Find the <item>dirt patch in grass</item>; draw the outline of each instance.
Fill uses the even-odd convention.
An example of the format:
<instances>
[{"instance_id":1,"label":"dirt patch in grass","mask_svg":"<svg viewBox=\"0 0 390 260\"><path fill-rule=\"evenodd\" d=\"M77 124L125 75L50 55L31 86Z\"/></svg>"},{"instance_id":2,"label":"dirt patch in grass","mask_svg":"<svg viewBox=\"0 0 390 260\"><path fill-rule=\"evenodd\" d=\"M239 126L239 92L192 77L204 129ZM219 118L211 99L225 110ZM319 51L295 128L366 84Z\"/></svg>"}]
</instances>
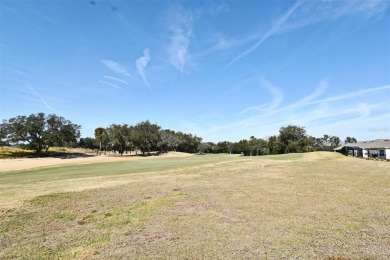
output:
<instances>
[{"instance_id":1,"label":"dirt patch in grass","mask_svg":"<svg viewBox=\"0 0 390 260\"><path fill-rule=\"evenodd\" d=\"M115 186L75 192L59 192L36 197L25 203L19 208L3 209L0 218L0 258L24 258L107 259L128 258L153 259L157 258L226 259L261 258L280 259L388 259L390 255L390 188L390 167L388 163L345 158L324 160L320 158L300 159L294 161L264 160L254 157L150 174L144 173L131 176L112 176L118 182ZM128 183L120 183L123 177Z\"/></svg>"}]
</instances>

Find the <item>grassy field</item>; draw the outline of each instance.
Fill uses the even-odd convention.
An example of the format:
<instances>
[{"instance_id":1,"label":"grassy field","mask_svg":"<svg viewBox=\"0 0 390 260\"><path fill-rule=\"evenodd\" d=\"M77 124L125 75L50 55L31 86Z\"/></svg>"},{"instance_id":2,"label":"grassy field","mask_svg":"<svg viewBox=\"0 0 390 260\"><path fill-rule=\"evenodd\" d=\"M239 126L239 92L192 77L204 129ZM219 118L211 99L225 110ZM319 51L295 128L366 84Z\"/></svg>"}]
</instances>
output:
<instances>
[{"instance_id":1,"label":"grassy field","mask_svg":"<svg viewBox=\"0 0 390 260\"><path fill-rule=\"evenodd\" d=\"M80 259L117 259L122 258L159 259L241 259L245 258L262 259L390 259L390 163L349 158L333 153L309 153L258 157L241 157L225 155L208 155L179 158L156 158L134 161L46 168L37 170L0 173L0 259L43 259L47 258Z\"/></svg>"},{"instance_id":2,"label":"grassy field","mask_svg":"<svg viewBox=\"0 0 390 260\"><path fill-rule=\"evenodd\" d=\"M109 162L80 165L70 165L59 167L51 167L32 170L27 170L7 172L0 173L0 184L21 183L50 182L49 181L102 176L117 175L124 175L136 173L153 172L158 172L166 170L176 169L193 166L199 166L204 164L221 162L231 160L239 159L241 157L226 155L215 155L201 156L195 155L189 157L177 158L173 157L169 158L160 157L144 160L131 160L120 162Z\"/></svg>"}]
</instances>

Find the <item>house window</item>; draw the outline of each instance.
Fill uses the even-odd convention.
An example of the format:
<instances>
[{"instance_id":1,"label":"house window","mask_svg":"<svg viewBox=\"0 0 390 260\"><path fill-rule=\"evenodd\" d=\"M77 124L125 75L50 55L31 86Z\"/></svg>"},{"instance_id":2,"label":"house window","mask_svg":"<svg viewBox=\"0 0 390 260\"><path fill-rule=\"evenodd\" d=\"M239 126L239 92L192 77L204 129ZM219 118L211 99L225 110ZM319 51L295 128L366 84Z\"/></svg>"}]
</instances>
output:
<instances>
[{"instance_id":1,"label":"house window","mask_svg":"<svg viewBox=\"0 0 390 260\"><path fill-rule=\"evenodd\" d=\"M385 151L383 150L379 150L379 155L382 157L386 156L385 155Z\"/></svg>"},{"instance_id":2,"label":"house window","mask_svg":"<svg viewBox=\"0 0 390 260\"><path fill-rule=\"evenodd\" d=\"M377 158L378 156L378 150L374 149L370 150L369 151L370 157Z\"/></svg>"}]
</instances>

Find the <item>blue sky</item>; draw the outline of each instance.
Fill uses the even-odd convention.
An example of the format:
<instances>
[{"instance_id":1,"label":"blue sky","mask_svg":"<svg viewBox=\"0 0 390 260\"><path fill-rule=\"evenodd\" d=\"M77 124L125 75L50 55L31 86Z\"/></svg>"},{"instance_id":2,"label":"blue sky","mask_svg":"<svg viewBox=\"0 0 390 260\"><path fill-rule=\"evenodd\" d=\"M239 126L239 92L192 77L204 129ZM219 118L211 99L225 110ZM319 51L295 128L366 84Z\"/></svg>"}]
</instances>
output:
<instances>
[{"instance_id":1,"label":"blue sky","mask_svg":"<svg viewBox=\"0 0 390 260\"><path fill-rule=\"evenodd\" d=\"M0 59L0 119L40 112L54 113L81 125L83 137L93 136L95 127L106 127L113 123L134 124L147 119L165 128L196 134L206 141L236 141L253 136L261 138L277 134L280 127L290 124L305 126L308 134L318 137L327 134L339 136L343 141L346 136L352 136L360 140L390 138L390 1L372 0L332 1L98 1L13 1L1 0L0 5L1 18Z\"/></svg>"}]
</instances>

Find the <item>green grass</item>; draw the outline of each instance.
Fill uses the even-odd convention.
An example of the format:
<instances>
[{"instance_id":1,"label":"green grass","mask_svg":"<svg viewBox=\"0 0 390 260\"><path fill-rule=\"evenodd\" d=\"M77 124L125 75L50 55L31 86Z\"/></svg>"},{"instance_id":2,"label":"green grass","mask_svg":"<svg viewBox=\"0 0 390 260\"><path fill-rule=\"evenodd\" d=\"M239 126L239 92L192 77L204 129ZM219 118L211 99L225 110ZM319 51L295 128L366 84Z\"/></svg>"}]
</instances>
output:
<instances>
[{"instance_id":1,"label":"green grass","mask_svg":"<svg viewBox=\"0 0 390 260\"><path fill-rule=\"evenodd\" d=\"M185 198L185 194L179 193L172 193L165 196L139 201L134 201L128 204L114 205L119 201L115 199L107 203L96 205L91 210L89 204L86 208L81 199L88 201L89 193L80 194L74 193L60 194L41 196L31 201L30 207L16 213L8 213L5 220L1 221L3 228L0 232L1 237L0 250L5 243L21 242L5 250L5 258L12 259L24 258L35 259L58 257L69 259L82 256L81 252L93 247L93 255L99 255L103 247L116 237L129 236L133 233L135 228L139 228L145 225L149 218L156 214L159 209L171 206L178 200ZM33 208L36 213L29 213ZM34 228L38 227L35 234ZM44 216L39 212L45 212Z\"/></svg>"},{"instance_id":2,"label":"green grass","mask_svg":"<svg viewBox=\"0 0 390 260\"><path fill-rule=\"evenodd\" d=\"M0 259L260 259L390 259L390 173L390 164L386 162L362 160L338 156L332 153L312 153L314 154L258 157L233 157L221 155L209 155L184 158L152 158L138 161L132 169L129 163L115 163L64 167L18 172L13 184L4 184L10 193L8 199L25 201L20 207L0 209ZM94 182L103 173L97 172L101 167L110 172L102 183L121 180L117 185L80 190L87 182ZM25 200L31 189L41 190L50 185L55 185L52 192ZM46 175L49 179L42 183L33 174L43 170L50 170ZM65 173L70 169L77 171L78 167L87 177L79 182L76 173ZM51 178L53 174L59 174L61 182ZM22 175L31 180L24 182ZM55 189L56 185L65 185Z\"/></svg>"},{"instance_id":3,"label":"green grass","mask_svg":"<svg viewBox=\"0 0 390 260\"><path fill-rule=\"evenodd\" d=\"M177 169L187 167L199 166L201 165L239 159L237 156L223 155L209 155L207 156L195 156L174 158L149 158L142 160L132 160L121 162L112 162L78 165L55 167L34 169L34 170L13 171L0 173L0 184L32 183L35 182L45 182L57 180L103 176L130 174L148 172L157 172L167 170Z\"/></svg>"}]
</instances>

